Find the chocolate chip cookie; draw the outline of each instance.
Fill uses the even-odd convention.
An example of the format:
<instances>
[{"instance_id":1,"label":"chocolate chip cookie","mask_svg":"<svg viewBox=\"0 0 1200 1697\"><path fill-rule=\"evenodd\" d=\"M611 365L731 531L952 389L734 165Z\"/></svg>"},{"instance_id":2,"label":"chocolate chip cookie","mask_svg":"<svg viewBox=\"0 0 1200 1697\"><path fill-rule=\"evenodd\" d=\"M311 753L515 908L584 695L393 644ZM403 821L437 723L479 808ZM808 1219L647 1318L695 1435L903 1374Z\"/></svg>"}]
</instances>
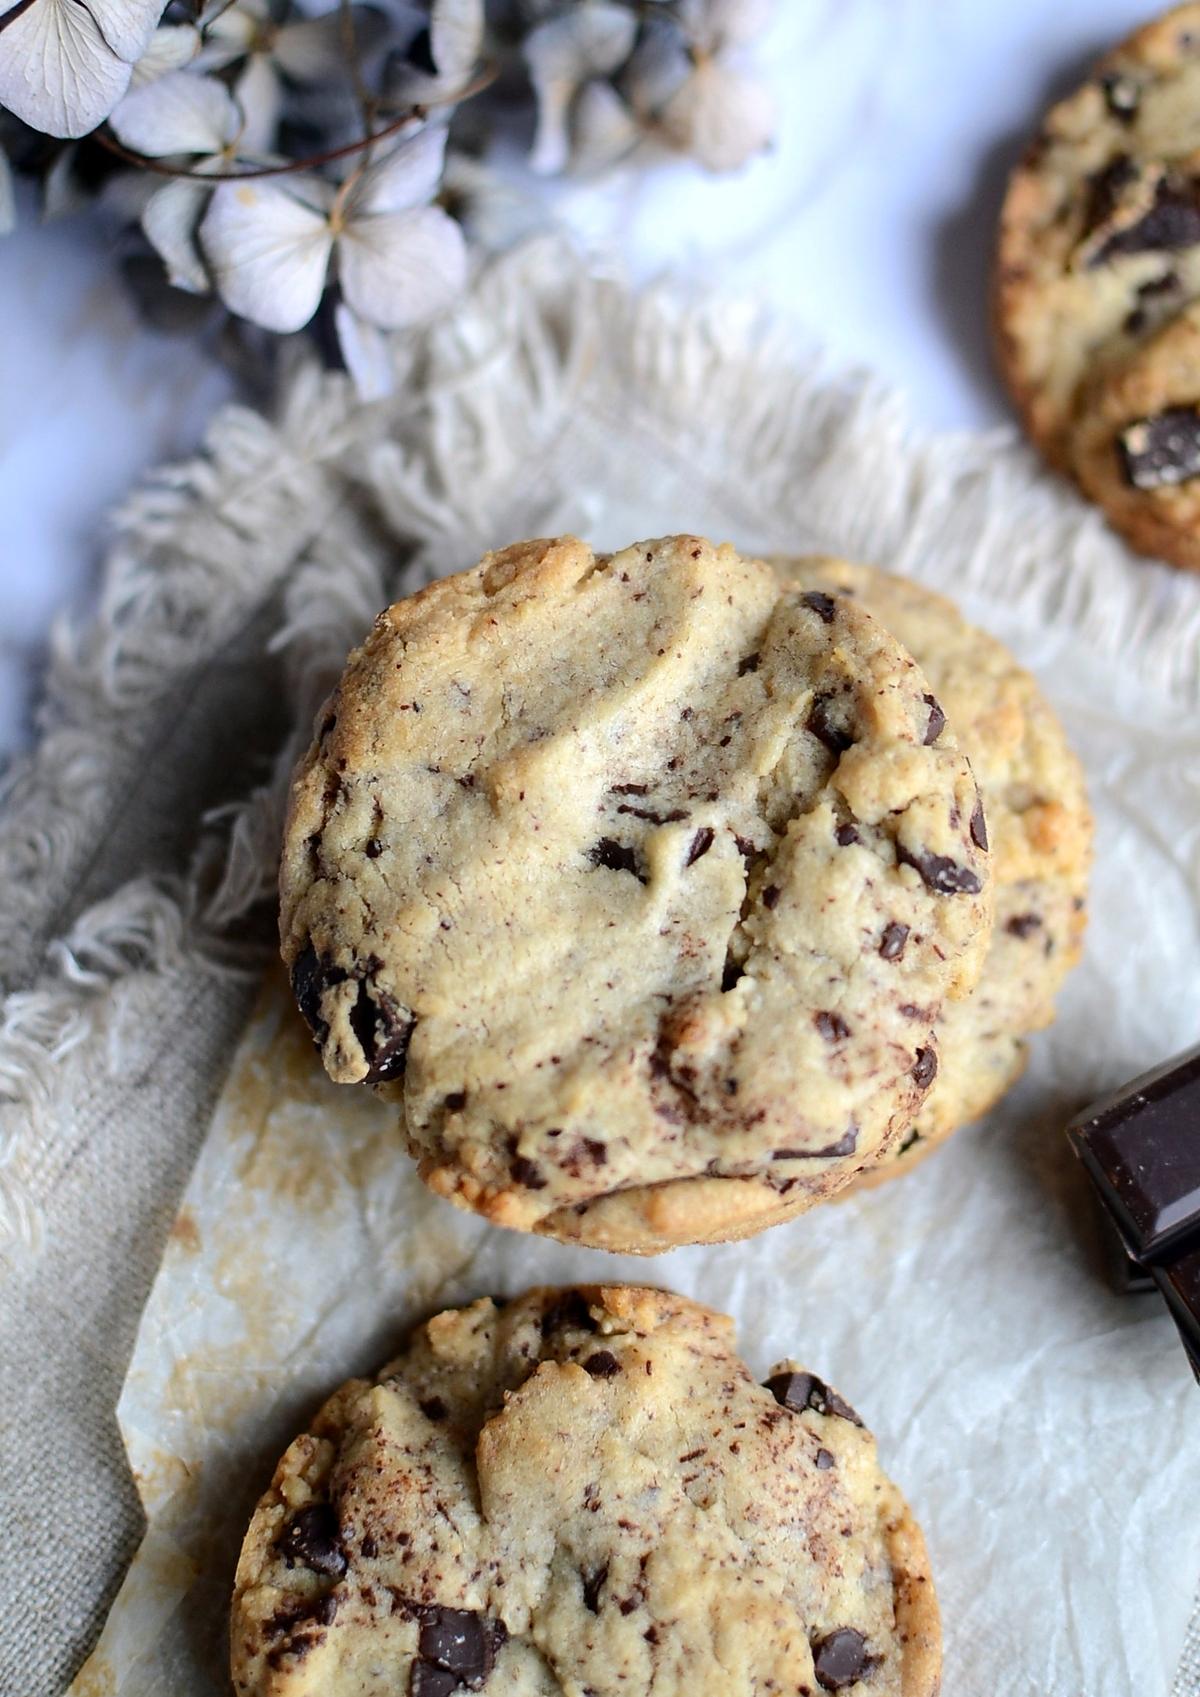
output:
<instances>
[{"instance_id":1,"label":"chocolate chip cookie","mask_svg":"<svg viewBox=\"0 0 1200 1697\"><path fill-rule=\"evenodd\" d=\"M620 1692L626 1697L822 1697L935 1697L941 1664L938 1611L922 1534L877 1460L875 1443L852 1408L816 1375L786 1362L759 1385L734 1351L733 1324L723 1316L660 1290L589 1287L535 1291L507 1304L485 1300L432 1318L375 1381L353 1380L337 1392L284 1455L250 1525L237 1570L232 1619L232 1674L238 1697L445 1697L468 1690L517 1697Z\"/></svg>"},{"instance_id":2,"label":"chocolate chip cookie","mask_svg":"<svg viewBox=\"0 0 1200 1697\"><path fill-rule=\"evenodd\" d=\"M782 587L770 566L694 537L673 537L601 556L573 537L515 545L387 610L351 660L295 778L281 870L281 941L299 1003L335 1081L375 1083L398 1104L410 1149L432 1189L504 1225L636 1252L744 1234L834 1193L906 1133L938 1070L934 1027L944 999L974 987L987 945L992 910L986 827L976 784L912 658L853 599Z\"/></svg>"},{"instance_id":3,"label":"chocolate chip cookie","mask_svg":"<svg viewBox=\"0 0 1200 1697\"><path fill-rule=\"evenodd\" d=\"M1054 1020L1054 997L1081 950L1093 829L1081 768L1052 709L1036 683L999 641L968 623L952 602L921 585L866 567L826 558L779 560L780 575L794 586L853 596L914 654L969 757L982 791L992 848L997 910L990 950L980 981L968 999L945 1003L937 1027L940 1071L911 1129L860 1182L872 1182L903 1170L957 1128L984 1113L1018 1079L1026 1061L1026 1036Z\"/></svg>"},{"instance_id":4,"label":"chocolate chip cookie","mask_svg":"<svg viewBox=\"0 0 1200 1697\"><path fill-rule=\"evenodd\" d=\"M1200 4L1186 4L1143 27L1097 65L1087 83L1053 109L1011 180L1001 219L995 285L997 342L1001 367L1030 435L1055 466L1073 475L1133 546L1186 567L1200 568Z\"/></svg>"}]
</instances>

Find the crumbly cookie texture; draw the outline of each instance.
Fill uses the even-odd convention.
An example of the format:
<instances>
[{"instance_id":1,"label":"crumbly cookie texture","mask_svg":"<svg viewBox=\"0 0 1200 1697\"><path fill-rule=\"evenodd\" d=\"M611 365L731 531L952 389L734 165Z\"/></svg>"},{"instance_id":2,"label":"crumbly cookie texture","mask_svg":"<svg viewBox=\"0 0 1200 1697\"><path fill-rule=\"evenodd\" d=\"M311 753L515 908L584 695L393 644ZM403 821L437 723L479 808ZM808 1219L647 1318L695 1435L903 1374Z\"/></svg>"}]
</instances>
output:
<instances>
[{"instance_id":1,"label":"crumbly cookie texture","mask_svg":"<svg viewBox=\"0 0 1200 1697\"><path fill-rule=\"evenodd\" d=\"M1011 181L1001 219L993 300L1000 365L1030 434L1053 464L1073 475L1135 547L1187 567L1200 568L1200 3L1180 6L1139 30L1100 62L1085 85L1052 109Z\"/></svg>"},{"instance_id":2,"label":"crumbly cookie texture","mask_svg":"<svg viewBox=\"0 0 1200 1697\"><path fill-rule=\"evenodd\" d=\"M961 743L980 783L991 840L997 916L981 980L967 1000L945 1003L938 1024L939 1072L912 1128L860 1182L871 1183L904 1170L957 1128L979 1117L1003 1095L1025 1068L1027 1035L1053 1022L1055 996L1081 953L1094 828L1081 766L1037 682L998 640L968 623L953 603L929 588L872 568L821 556L777 561L783 579L795 586L853 596L913 653Z\"/></svg>"},{"instance_id":3,"label":"crumbly cookie texture","mask_svg":"<svg viewBox=\"0 0 1200 1697\"><path fill-rule=\"evenodd\" d=\"M334 1080L375 1082L401 1106L409 1146L431 1188L501 1224L638 1252L740 1234L835 1192L907 1130L937 1071L933 1026L945 996L968 993L979 976L992 918L986 826L971 768L933 712L930 686L906 652L851 599L782 589L770 566L694 537L672 537L601 557L575 538L522 543L387 610L351 661L294 781L281 875L281 938L296 994Z\"/></svg>"},{"instance_id":4,"label":"crumbly cookie texture","mask_svg":"<svg viewBox=\"0 0 1200 1697\"><path fill-rule=\"evenodd\" d=\"M939 1616L923 1539L901 1496L880 1470L874 1440L837 1392L789 1361L759 1386L736 1354L730 1320L670 1293L625 1287L536 1290L506 1305L486 1299L429 1320L377 1380L347 1383L285 1453L249 1527L238 1566L232 1612L232 1674L238 1697L445 1697L468 1690L504 1697L622 1693L622 1697L935 1697L941 1669Z\"/></svg>"}]
</instances>

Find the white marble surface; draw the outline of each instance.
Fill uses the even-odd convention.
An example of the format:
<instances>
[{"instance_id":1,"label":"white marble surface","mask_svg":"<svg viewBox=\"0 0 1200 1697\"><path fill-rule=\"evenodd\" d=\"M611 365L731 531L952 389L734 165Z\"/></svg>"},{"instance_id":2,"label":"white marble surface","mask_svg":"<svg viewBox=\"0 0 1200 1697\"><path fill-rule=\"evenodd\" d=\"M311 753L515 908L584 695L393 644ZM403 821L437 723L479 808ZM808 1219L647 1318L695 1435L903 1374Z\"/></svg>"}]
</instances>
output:
<instances>
[{"instance_id":1,"label":"white marble surface","mask_svg":"<svg viewBox=\"0 0 1200 1697\"><path fill-rule=\"evenodd\" d=\"M1091 57L1152 10L1131 0L781 0L767 56L781 114L776 152L734 179L712 181L685 164L570 191L561 200L572 221L641 276L670 267L741 295L755 294L804 323L842 362L871 366L906 393L915 416L937 427L980 426L1006 416L987 361L982 292L1003 174L1048 96L1068 86ZM108 236L91 214L46 229L27 217L0 254L0 757L28 742L38 663L55 613L87 604L104 538L104 515L143 469L188 450L227 388L225 378L189 344L140 329L113 267Z\"/></svg>"}]
</instances>

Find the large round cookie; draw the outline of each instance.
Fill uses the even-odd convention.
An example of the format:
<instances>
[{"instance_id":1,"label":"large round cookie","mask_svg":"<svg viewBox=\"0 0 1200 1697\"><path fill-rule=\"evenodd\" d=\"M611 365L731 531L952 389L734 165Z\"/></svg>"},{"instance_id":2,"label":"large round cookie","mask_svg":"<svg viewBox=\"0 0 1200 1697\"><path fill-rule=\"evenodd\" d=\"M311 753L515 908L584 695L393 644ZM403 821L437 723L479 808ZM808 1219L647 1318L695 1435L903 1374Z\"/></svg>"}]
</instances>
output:
<instances>
[{"instance_id":1,"label":"large round cookie","mask_svg":"<svg viewBox=\"0 0 1200 1697\"><path fill-rule=\"evenodd\" d=\"M232 1619L232 1671L238 1697L442 1697L473 1690L499 1697L608 1697L822 1697L935 1697L940 1671L940 1622L923 1539L902 1498L879 1468L874 1441L846 1402L811 1373L785 1362L760 1386L734 1352L733 1324L722 1315L658 1290L593 1288L535 1291L504 1306L487 1300L433 1318L374 1382L350 1381L288 1449L254 1515L237 1570Z\"/></svg>"},{"instance_id":2,"label":"large round cookie","mask_svg":"<svg viewBox=\"0 0 1200 1697\"><path fill-rule=\"evenodd\" d=\"M1144 26L1098 64L1088 82L1053 109L1011 180L1002 216L995 279L995 314L1000 364L1027 428L1054 465L1073 474L1134 546L1187 567L1200 567L1200 4L1187 4Z\"/></svg>"},{"instance_id":3,"label":"large round cookie","mask_svg":"<svg viewBox=\"0 0 1200 1697\"><path fill-rule=\"evenodd\" d=\"M929 686L906 652L851 600L783 589L768 565L684 536L599 556L574 538L518 544L386 611L353 657L295 779L281 872L283 954L332 1078L375 1081L401 1105L410 1148L432 1188L502 1224L639 1252L741 1234L835 1192L907 1130L937 1070L931 1030L945 995L966 994L979 975L990 923L990 889L979 795L965 759L933 716Z\"/></svg>"},{"instance_id":4,"label":"large round cookie","mask_svg":"<svg viewBox=\"0 0 1200 1697\"><path fill-rule=\"evenodd\" d=\"M917 659L970 760L982 792L992 848L997 916L981 980L968 998L944 1004L938 1027L939 1073L912 1129L860 1183L899 1173L959 1126L978 1118L1016 1081L1026 1062L1025 1036L1053 1021L1055 995L1080 954L1094 829L1081 769L1056 716L1035 681L998 640L968 623L951 601L923 586L866 566L821 557L778 561L783 578L797 586L856 596Z\"/></svg>"}]
</instances>

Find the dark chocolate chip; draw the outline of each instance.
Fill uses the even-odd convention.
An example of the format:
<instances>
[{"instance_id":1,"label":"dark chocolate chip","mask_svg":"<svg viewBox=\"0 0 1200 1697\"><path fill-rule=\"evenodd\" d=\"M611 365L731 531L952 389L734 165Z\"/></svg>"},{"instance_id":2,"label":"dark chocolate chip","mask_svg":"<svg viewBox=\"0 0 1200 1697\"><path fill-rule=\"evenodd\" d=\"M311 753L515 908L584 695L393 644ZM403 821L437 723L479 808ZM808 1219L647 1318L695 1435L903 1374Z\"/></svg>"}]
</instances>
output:
<instances>
[{"instance_id":1,"label":"dark chocolate chip","mask_svg":"<svg viewBox=\"0 0 1200 1697\"><path fill-rule=\"evenodd\" d=\"M587 853L593 865L615 871L630 873L643 883L648 881L639 868L636 854L633 848L610 838L601 838Z\"/></svg>"},{"instance_id":2,"label":"dark chocolate chip","mask_svg":"<svg viewBox=\"0 0 1200 1697\"><path fill-rule=\"evenodd\" d=\"M374 983L371 978L360 980L356 1001L350 1013L350 1024L359 1042L368 1066L365 1082L378 1083L402 1076L406 1070L408 1052L416 1023L414 1016Z\"/></svg>"},{"instance_id":3,"label":"dark chocolate chip","mask_svg":"<svg viewBox=\"0 0 1200 1697\"><path fill-rule=\"evenodd\" d=\"M762 895L763 904L767 908L773 910L779 901L781 892L778 886L769 885L764 888Z\"/></svg>"},{"instance_id":4,"label":"dark chocolate chip","mask_svg":"<svg viewBox=\"0 0 1200 1697\"><path fill-rule=\"evenodd\" d=\"M592 1614L598 1614L600 1606L599 1599L608 1576L609 1568L607 1563L589 1574L582 1575L583 1595L585 1605Z\"/></svg>"},{"instance_id":5,"label":"dark chocolate chip","mask_svg":"<svg viewBox=\"0 0 1200 1697\"><path fill-rule=\"evenodd\" d=\"M804 605L817 614L825 624L832 623L836 614L836 603L833 597L823 592L813 591L802 595L801 599Z\"/></svg>"},{"instance_id":6,"label":"dark chocolate chip","mask_svg":"<svg viewBox=\"0 0 1200 1697\"><path fill-rule=\"evenodd\" d=\"M617 809L618 813L632 816L656 824L662 824L686 820L689 816L686 810L676 809L663 813L650 809L640 808L630 804L620 804Z\"/></svg>"},{"instance_id":7,"label":"dark chocolate chip","mask_svg":"<svg viewBox=\"0 0 1200 1697\"><path fill-rule=\"evenodd\" d=\"M455 1609L435 1604L418 1604L415 1611L419 1623L418 1660L414 1663L410 1684L410 1693L420 1691L421 1697L462 1688L477 1690L484 1685L492 1669L496 1654L509 1635L503 1623L475 1612ZM434 1672L451 1676L456 1683L446 1687L431 1678Z\"/></svg>"},{"instance_id":8,"label":"dark chocolate chip","mask_svg":"<svg viewBox=\"0 0 1200 1697\"><path fill-rule=\"evenodd\" d=\"M549 1181L533 1161L517 1153L512 1159L511 1170L514 1181L529 1190L545 1189Z\"/></svg>"},{"instance_id":9,"label":"dark chocolate chip","mask_svg":"<svg viewBox=\"0 0 1200 1697\"><path fill-rule=\"evenodd\" d=\"M709 827L701 827L692 838L684 862L685 867L693 864L705 855L711 847L714 840L714 830Z\"/></svg>"},{"instance_id":10,"label":"dark chocolate chip","mask_svg":"<svg viewBox=\"0 0 1200 1697\"><path fill-rule=\"evenodd\" d=\"M348 976L347 972L319 956L311 940L304 947L291 969L291 985L300 1011L318 1043L323 1043L328 1035L328 1025L321 1014L321 1000L327 989L345 981Z\"/></svg>"},{"instance_id":11,"label":"dark chocolate chip","mask_svg":"<svg viewBox=\"0 0 1200 1697\"><path fill-rule=\"evenodd\" d=\"M365 844L365 853L368 858L373 859L379 858L383 851L382 844L377 837L370 837Z\"/></svg>"},{"instance_id":12,"label":"dark chocolate chip","mask_svg":"<svg viewBox=\"0 0 1200 1697\"><path fill-rule=\"evenodd\" d=\"M735 844L740 854L748 863L758 852L753 842L742 836L735 834Z\"/></svg>"},{"instance_id":13,"label":"dark chocolate chip","mask_svg":"<svg viewBox=\"0 0 1200 1697\"><path fill-rule=\"evenodd\" d=\"M774 1374L765 1385L780 1405L796 1412L810 1409L823 1415L841 1417L860 1427L864 1424L853 1408L833 1390L815 1375L803 1371Z\"/></svg>"},{"instance_id":14,"label":"dark chocolate chip","mask_svg":"<svg viewBox=\"0 0 1200 1697\"><path fill-rule=\"evenodd\" d=\"M838 845L843 847L858 843L861 839L858 831L854 825L849 823L842 823L835 830L835 840Z\"/></svg>"},{"instance_id":15,"label":"dark chocolate chip","mask_svg":"<svg viewBox=\"0 0 1200 1697\"><path fill-rule=\"evenodd\" d=\"M1134 488L1148 490L1180 484L1200 475L1200 409L1193 407L1172 407L1152 416L1136 421L1125 428L1117 438L1117 453L1124 479Z\"/></svg>"},{"instance_id":16,"label":"dark chocolate chip","mask_svg":"<svg viewBox=\"0 0 1200 1697\"><path fill-rule=\"evenodd\" d=\"M439 1396L433 1396L419 1401L418 1406L425 1417L431 1421L437 1422L443 1420L448 1412L444 1402Z\"/></svg>"},{"instance_id":17,"label":"dark chocolate chip","mask_svg":"<svg viewBox=\"0 0 1200 1697\"><path fill-rule=\"evenodd\" d=\"M328 1577L339 1579L346 1573L347 1561L341 1542L339 1521L335 1509L329 1503L316 1503L301 1509L287 1525L278 1541L278 1548L289 1564L297 1563Z\"/></svg>"},{"instance_id":18,"label":"dark chocolate chip","mask_svg":"<svg viewBox=\"0 0 1200 1697\"><path fill-rule=\"evenodd\" d=\"M881 957L887 960L897 960L903 955L910 928L906 925L895 921L887 923L883 931L878 951Z\"/></svg>"},{"instance_id":19,"label":"dark chocolate chip","mask_svg":"<svg viewBox=\"0 0 1200 1697\"><path fill-rule=\"evenodd\" d=\"M818 695L813 702L806 721L806 729L820 741L832 753L839 755L854 744L856 740L855 731L843 723L838 723L834 711L834 706L838 698L828 695Z\"/></svg>"},{"instance_id":20,"label":"dark chocolate chip","mask_svg":"<svg viewBox=\"0 0 1200 1697\"><path fill-rule=\"evenodd\" d=\"M1133 223L1116 231L1106 239L1088 261L1089 269L1118 257L1149 252L1179 251L1200 243L1200 201L1195 184L1164 181L1158 186L1153 205Z\"/></svg>"},{"instance_id":21,"label":"dark chocolate chip","mask_svg":"<svg viewBox=\"0 0 1200 1697\"><path fill-rule=\"evenodd\" d=\"M866 1670L870 1659L867 1655L865 1635L855 1629L846 1627L837 1629L813 1643L813 1667L818 1682L824 1690L837 1691L858 1681Z\"/></svg>"},{"instance_id":22,"label":"dark chocolate chip","mask_svg":"<svg viewBox=\"0 0 1200 1697\"><path fill-rule=\"evenodd\" d=\"M930 694L924 694L923 699L929 708L929 718L923 741L926 746L935 743L945 725L945 714L935 697Z\"/></svg>"},{"instance_id":23,"label":"dark chocolate chip","mask_svg":"<svg viewBox=\"0 0 1200 1697\"><path fill-rule=\"evenodd\" d=\"M806 1149L784 1148L776 1149L771 1153L774 1160L800 1159L821 1159L845 1156L856 1152L858 1129L857 1125L851 1125L835 1143L818 1149Z\"/></svg>"},{"instance_id":24,"label":"dark chocolate chip","mask_svg":"<svg viewBox=\"0 0 1200 1697\"><path fill-rule=\"evenodd\" d=\"M362 1556L366 1559L374 1559L378 1553L378 1547L376 1539L372 1535L368 1534L363 1537L360 1548Z\"/></svg>"},{"instance_id":25,"label":"dark chocolate chip","mask_svg":"<svg viewBox=\"0 0 1200 1697\"><path fill-rule=\"evenodd\" d=\"M464 1108L467 1100L467 1093L463 1091L456 1091L448 1094L444 1099L444 1107L447 1112L459 1112Z\"/></svg>"},{"instance_id":26,"label":"dark chocolate chip","mask_svg":"<svg viewBox=\"0 0 1200 1697\"><path fill-rule=\"evenodd\" d=\"M982 887L980 878L972 869L961 866L952 859L929 852L912 852L902 846L897 847L898 862L914 867L930 891L941 894L978 893Z\"/></svg>"},{"instance_id":27,"label":"dark chocolate chip","mask_svg":"<svg viewBox=\"0 0 1200 1697\"><path fill-rule=\"evenodd\" d=\"M584 1297L577 1291L568 1291L552 1303L544 1312L539 1325L544 1339L561 1329L568 1327L593 1333L598 1329Z\"/></svg>"},{"instance_id":28,"label":"dark chocolate chip","mask_svg":"<svg viewBox=\"0 0 1200 1697\"><path fill-rule=\"evenodd\" d=\"M629 783L610 786L613 794L630 794L642 796L648 793L648 786L640 783Z\"/></svg>"},{"instance_id":29,"label":"dark chocolate chip","mask_svg":"<svg viewBox=\"0 0 1200 1697\"><path fill-rule=\"evenodd\" d=\"M817 1450L815 1458L815 1465L820 1470L829 1470L835 1466L835 1458L833 1453L822 1447Z\"/></svg>"},{"instance_id":30,"label":"dark chocolate chip","mask_svg":"<svg viewBox=\"0 0 1200 1697\"><path fill-rule=\"evenodd\" d=\"M760 663L760 655L757 651L746 656L738 663L738 676L743 676L757 671Z\"/></svg>"},{"instance_id":31,"label":"dark chocolate chip","mask_svg":"<svg viewBox=\"0 0 1200 1697\"><path fill-rule=\"evenodd\" d=\"M614 1354L606 1349L595 1352L582 1363L584 1370L594 1378L608 1378L621 1373L621 1366Z\"/></svg>"},{"instance_id":32,"label":"dark chocolate chip","mask_svg":"<svg viewBox=\"0 0 1200 1697\"><path fill-rule=\"evenodd\" d=\"M969 834L976 847L985 852L989 849L989 842L982 802L977 800L969 822Z\"/></svg>"},{"instance_id":33,"label":"dark chocolate chip","mask_svg":"<svg viewBox=\"0 0 1200 1697\"><path fill-rule=\"evenodd\" d=\"M1025 939L1042 927L1043 921L1040 915L1031 912L1023 914L1015 915L1006 920L1005 929L1009 934L1020 939Z\"/></svg>"},{"instance_id":34,"label":"dark chocolate chip","mask_svg":"<svg viewBox=\"0 0 1200 1697\"><path fill-rule=\"evenodd\" d=\"M1085 227L1089 234L1095 231L1112 217L1118 206L1122 192L1137 180L1138 170L1132 159L1126 154L1119 154L1089 179L1088 201L1085 217ZM1094 257L1091 263L1098 263Z\"/></svg>"},{"instance_id":35,"label":"dark chocolate chip","mask_svg":"<svg viewBox=\"0 0 1200 1697\"><path fill-rule=\"evenodd\" d=\"M851 1029L843 1018L835 1012L821 1009L814 1016L814 1024L824 1039L830 1043L843 1040L851 1035Z\"/></svg>"},{"instance_id":36,"label":"dark chocolate chip","mask_svg":"<svg viewBox=\"0 0 1200 1697\"><path fill-rule=\"evenodd\" d=\"M1130 123L1136 115L1140 100L1140 89L1132 78L1120 73L1113 72L1101 77L1100 84L1109 113L1123 123Z\"/></svg>"},{"instance_id":37,"label":"dark chocolate chip","mask_svg":"<svg viewBox=\"0 0 1200 1697\"><path fill-rule=\"evenodd\" d=\"M938 1068L938 1061L936 1051L930 1048L919 1048L917 1052L911 1075L919 1087L923 1089L928 1087L936 1076Z\"/></svg>"}]
</instances>

